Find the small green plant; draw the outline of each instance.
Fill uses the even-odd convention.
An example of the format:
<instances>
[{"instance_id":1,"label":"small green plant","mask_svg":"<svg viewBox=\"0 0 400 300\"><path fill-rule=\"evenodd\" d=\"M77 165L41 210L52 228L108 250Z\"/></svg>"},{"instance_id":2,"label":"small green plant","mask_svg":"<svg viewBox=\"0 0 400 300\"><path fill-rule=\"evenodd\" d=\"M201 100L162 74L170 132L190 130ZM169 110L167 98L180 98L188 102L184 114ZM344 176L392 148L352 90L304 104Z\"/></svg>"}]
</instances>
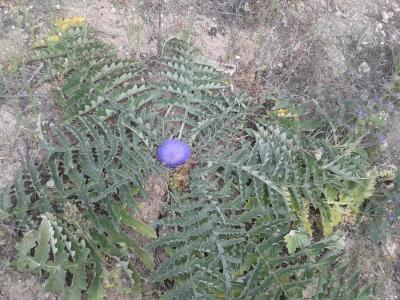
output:
<instances>
[{"instance_id":1,"label":"small green plant","mask_svg":"<svg viewBox=\"0 0 400 300\"><path fill-rule=\"evenodd\" d=\"M373 194L375 179L369 172L368 158L358 145L337 134L333 140L325 131L330 126L321 122L308 122L306 127L298 117L289 122L283 118L257 118L259 109L245 93L232 96L223 75L201 57L193 46L185 40L172 38L163 46L163 55L152 72L157 80L149 81L145 67L133 61L117 59L106 45L98 41L87 27L74 26L61 31L36 49L35 55L30 61L45 61L50 75L58 84L59 102L64 114L64 123L54 127L51 136L41 141L47 154L40 163L30 163L27 171L17 176L16 181L1 193L0 220L13 219L27 231L17 248L19 256L15 265L21 270L39 273L45 278L44 289L62 294L62 299L79 299L86 294L89 299L101 299L105 296L104 287L113 286L132 294L135 300L141 298L141 282L145 277L131 261L132 256L151 274L147 279L154 283L173 281L173 287L162 294L163 299L366 299L371 289L359 282L359 272L345 257L342 237L334 233L335 225L352 220L365 200ZM197 167L192 170L187 191L171 193L168 216L157 223L171 229L170 234L143 247L127 234L129 228L145 238L156 238L155 230L134 216L140 210L136 202L146 196L144 187L150 174L161 170L152 155L160 141L176 136L192 146ZM151 248L163 248L169 257L155 269ZM123 273L131 281L131 287L122 287L120 279Z\"/></svg>"},{"instance_id":2,"label":"small green plant","mask_svg":"<svg viewBox=\"0 0 400 300\"><path fill-rule=\"evenodd\" d=\"M392 92L395 93L400 93L400 53L394 53L393 56L393 60L394 64L393 66L392 85Z\"/></svg>"}]
</instances>

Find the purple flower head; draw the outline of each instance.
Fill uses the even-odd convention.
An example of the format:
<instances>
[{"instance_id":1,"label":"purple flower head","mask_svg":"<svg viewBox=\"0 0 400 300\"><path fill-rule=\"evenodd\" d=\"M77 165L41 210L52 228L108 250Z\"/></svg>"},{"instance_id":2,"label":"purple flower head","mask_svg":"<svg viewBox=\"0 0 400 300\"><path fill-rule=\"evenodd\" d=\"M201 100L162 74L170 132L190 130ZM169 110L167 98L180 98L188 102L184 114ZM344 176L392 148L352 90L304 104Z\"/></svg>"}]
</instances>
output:
<instances>
[{"instance_id":1,"label":"purple flower head","mask_svg":"<svg viewBox=\"0 0 400 300\"><path fill-rule=\"evenodd\" d=\"M358 113L358 118L362 119L366 117L367 115L367 113L363 110L359 110Z\"/></svg>"},{"instance_id":2,"label":"purple flower head","mask_svg":"<svg viewBox=\"0 0 400 300\"><path fill-rule=\"evenodd\" d=\"M374 96L373 99L374 102L381 102L381 98L377 96Z\"/></svg>"},{"instance_id":3,"label":"purple flower head","mask_svg":"<svg viewBox=\"0 0 400 300\"><path fill-rule=\"evenodd\" d=\"M393 223L397 220L398 216L394 213L390 213L388 216L389 221Z\"/></svg>"},{"instance_id":4,"label":"purple flower head","mask_svg":"<svg viewBox=\"0 0 400 300\"><path fill-rule=\"evenodd\" d=\"M191 155L191 149L189 145L185 143L178 139L170 139L163 142L158 148L156 154L158 160L164 165L169 168L175 168L180 166L186 163L189 159Z\"/></svg>"},{"instance_id":5,"label":"purple flower head","mask_svg":"<svg viewBox=\"0 0 400 300\"><path fill-rule=\"evenodd\" d=\"M378 136L378 140L380 144L384 144L386 141L386 139L384 135L382 134L381 134Z\"/></svg>"}]
</instances>

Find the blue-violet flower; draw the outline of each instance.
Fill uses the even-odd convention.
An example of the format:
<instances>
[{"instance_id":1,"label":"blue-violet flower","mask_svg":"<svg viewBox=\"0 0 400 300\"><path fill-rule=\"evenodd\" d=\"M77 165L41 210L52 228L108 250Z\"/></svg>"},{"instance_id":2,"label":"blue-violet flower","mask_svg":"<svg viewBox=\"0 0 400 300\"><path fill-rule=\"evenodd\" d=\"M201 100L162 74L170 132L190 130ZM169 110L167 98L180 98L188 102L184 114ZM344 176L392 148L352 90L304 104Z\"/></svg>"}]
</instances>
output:
<instances>
[{"instance_id":1,"label":"blue-violet flower","mask_svg":"<svg viewBox=\"0 0 400 300\"><path fill-rule=\"evenodd\" d=\"M158 160L164 165L169 168L176 168L186 163L189 159L191 155L191 149L189 145L178 139L170 139L163 142L158 148L156 154Z\"/></svg>"}]
</instances>

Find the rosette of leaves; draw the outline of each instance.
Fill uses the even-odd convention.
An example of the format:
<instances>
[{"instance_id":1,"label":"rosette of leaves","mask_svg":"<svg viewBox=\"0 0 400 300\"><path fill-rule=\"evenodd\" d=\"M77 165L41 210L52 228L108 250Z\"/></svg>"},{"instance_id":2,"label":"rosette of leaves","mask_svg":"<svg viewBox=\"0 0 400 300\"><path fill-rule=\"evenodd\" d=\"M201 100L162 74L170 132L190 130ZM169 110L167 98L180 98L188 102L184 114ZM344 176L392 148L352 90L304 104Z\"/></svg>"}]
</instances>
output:
<instances>
[{"instance_id":1,"label":"rosette of leaves","mask_svg":"<svg viewBox=\"0 0 400 300\"><path fill-rule=\"evenodd\" d=\"M197 167L192 172L187 194L173 194L169 218L160 221L160 225L172 228L171 234L153 243L149 247L163 247L170 257L158 267L150 277L153 282L173 281L174 287L162 296L167 299L294 299L309 297L319 299L356 299L368 294L368 289L359 289L358 272L347 266L340 240L336 235L331 236L336 225L357 213L360 206L373 192L374 180L367 172L368 159L357 146L343 139L339 144L318 133L317 128L305 130L280 122L254 120L252 101L244 94L232 95L221 72L201 58L190 43L176 38L170 39L164 46L163 56L155 66L159 76L150 83L145 83L145 67L129 60L120 60L86 28L74 27L62 33L59 40L36 50L35 59L44 60L50 68L49 77L57 79L60 104L64 111L65 126L55 127L51 139L42 142L47 155L39 164L31 163L27 171L2 193L0 205L0 219L12 218L28 231L18 247L19 257L17 265L20 269L40 273L45 277L45 289L61 293L64 299L77 299L87 292L89 299L101 299L104 295L103 281L109 268L116 266L128 276L135 299L140 299L140 275L131 262L132 255L149 271L155 268L150 252L125 233L128 226L144 237L155 238L155 232L132 215L138 210L135 198L145 195L144 186L149 174L157 170L152 153L160 141L173 136L188 141L197 159Z\"/></svg>"}]
</instances>

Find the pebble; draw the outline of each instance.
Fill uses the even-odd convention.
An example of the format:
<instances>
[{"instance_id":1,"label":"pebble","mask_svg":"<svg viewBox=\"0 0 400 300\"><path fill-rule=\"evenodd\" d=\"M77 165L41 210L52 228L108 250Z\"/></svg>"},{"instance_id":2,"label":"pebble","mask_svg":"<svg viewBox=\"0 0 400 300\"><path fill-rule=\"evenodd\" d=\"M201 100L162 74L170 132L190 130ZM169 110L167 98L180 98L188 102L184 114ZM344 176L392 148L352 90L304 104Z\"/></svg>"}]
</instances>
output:
<instances>
[{"instance_id":1,"label":"pebble","mask_svg":"<svg viewBox=\"0 0 400 300\"><path fill-rule=\"evenodd\" d=\"M55 184L54 180L50 179L50 180L46 182L46 186L51 189L54 189L55 188Z\"/></svg>"},{"instance_id":2,"label":"pebble","mask_svg":"<svg viewBox=\"0 0 400 300\"><path fill-rule=\"evenodd\" d=\"M394 13L392 12L388 12L384 11L383 13L382 11L382 20L384 23L388 23L390 19L394 16Z\"/></svg>"},{"instance_id":3,"label":"pebble","mask_svg":"<svg viewBox=\"0 0 400 300\"><path fill-rule=\"evenodd\" d=\"M363 62L359 65L358 70L359 73L363 73L365 74L369 73L371 69L370 68L370 67L367 62Z\"/></svg>"}]
</instances>

